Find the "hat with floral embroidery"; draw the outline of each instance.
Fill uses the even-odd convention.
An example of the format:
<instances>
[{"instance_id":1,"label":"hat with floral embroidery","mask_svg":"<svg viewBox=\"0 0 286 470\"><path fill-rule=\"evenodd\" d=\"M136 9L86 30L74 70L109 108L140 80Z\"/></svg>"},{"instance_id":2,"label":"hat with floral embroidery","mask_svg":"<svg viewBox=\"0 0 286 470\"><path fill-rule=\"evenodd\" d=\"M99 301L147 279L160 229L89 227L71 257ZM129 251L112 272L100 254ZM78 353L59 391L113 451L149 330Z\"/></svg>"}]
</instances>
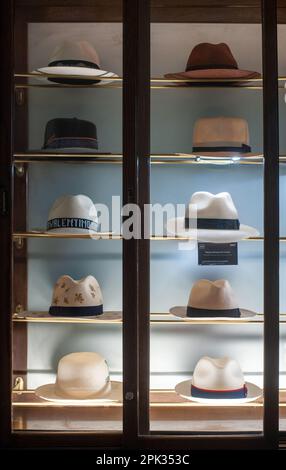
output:
<instances>
[{"instance_id":1,"label":"hat with floral embroidery","mask_svg":"<svg viewBox=\"0 0 286 470\"><path fill-rule=\"evenodd\" d=\"M49 311L50 315L64 317L66 316L70 317L85 316L95 316L103 314L103 300L100 287L97 281L93 276L89 275L86 277L79 280L75 280L71 277L67 275L62 275L57 281L54 288L52 302Z\"/></svg>"}]
</instances>

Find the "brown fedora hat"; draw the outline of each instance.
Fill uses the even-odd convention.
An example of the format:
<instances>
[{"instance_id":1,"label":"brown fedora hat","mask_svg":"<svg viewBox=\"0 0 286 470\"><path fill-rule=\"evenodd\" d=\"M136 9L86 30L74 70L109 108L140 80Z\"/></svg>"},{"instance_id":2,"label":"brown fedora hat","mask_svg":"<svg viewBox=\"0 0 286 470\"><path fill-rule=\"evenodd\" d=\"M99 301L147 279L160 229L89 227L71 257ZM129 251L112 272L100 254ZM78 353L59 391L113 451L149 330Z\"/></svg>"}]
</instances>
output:
<instances>
[{"instance_id":1,"label":"brown fedora hat","mask_svg":"<svg viewBox=\"0 0 286 470\"><path fill-rule=\"evenodd\" d=\"M257 72L239 69L236 61L228 45L224 43L216 44L204 43L200 43L193 48L188 60L185 72L171 73L165 75L166 78L177 79L187 78L192 79L245 79L260 78L261 74Z\"/></svg>"}]
</instances>

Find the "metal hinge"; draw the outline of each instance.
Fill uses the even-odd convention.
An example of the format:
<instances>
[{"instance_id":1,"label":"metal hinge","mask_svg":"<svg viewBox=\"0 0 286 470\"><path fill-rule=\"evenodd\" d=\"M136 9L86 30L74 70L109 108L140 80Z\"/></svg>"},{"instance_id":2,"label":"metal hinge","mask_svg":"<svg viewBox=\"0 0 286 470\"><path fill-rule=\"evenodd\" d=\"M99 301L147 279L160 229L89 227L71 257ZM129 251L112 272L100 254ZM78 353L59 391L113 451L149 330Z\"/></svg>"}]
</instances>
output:
<instances>
[{"instance_id":1,"label":"metal hinge","mask_svg":"<svg viewBox=\"0 0 286 470\"><path fill-rule=\"evenodd\" d=\"M25 168L23 164L22 163L18 163L16 164L15 165L15 172L18 177L23 177L25 174Z\"/></svg>"},{"instance_id":2,"label":"metal hinge","mask_svg":"<svg viewBox=\"0 0 286 470\"><path fill-rule=\"evenodd\" d=\"M24 308L23 305L19 304L18 303L15 309L15 313L18 314L22 313L24 312Z\"/></svg>"},{"instance_id":3,"label":"metal hinge","mask_svg":"<svg viewBox=\"0 0 286 470\"><path fill-rule=\"evenodd\" d=\"M21 250L24 246L24 239L21 237L15 237L14 239L15 247L19 250Z\"/></svg>"},{"instance_id":4,"label":"metal hinge","mask_svg":"<svg viewBox=\"0 0 286 470\"><path fill-rule=\"evenodd\" d=\"M17 88L15 91L15 100L17 105L19 106L23 106L25 102L25 94L24 89L20 88Z\"/></svg>"},{"instance_id":5,"label":"metal hinge","mask_svg":"<svg viewBox=\"0 0 286 470\"><path fill-rule=\"evenodd\" d=\"M19 376L15 378L14 384L13 391L23 391L24 389L24 379L21 377Z\"/></svg>"}]
</instances>

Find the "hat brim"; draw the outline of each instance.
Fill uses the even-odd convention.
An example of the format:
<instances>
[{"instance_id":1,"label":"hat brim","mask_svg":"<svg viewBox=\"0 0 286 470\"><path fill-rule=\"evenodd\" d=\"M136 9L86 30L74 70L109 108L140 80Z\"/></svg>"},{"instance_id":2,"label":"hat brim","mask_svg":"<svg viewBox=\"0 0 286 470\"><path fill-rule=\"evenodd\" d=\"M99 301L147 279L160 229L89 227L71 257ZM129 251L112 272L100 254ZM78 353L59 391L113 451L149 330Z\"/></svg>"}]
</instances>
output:
<instances>
[{"instance_id":1,"label":"hat brim","mask_svg":"<svg viewBox=\"0 0 286 470\"><path fill-rule=\"evenodd\" d=\"M187 307L185 306L176 306L171 308L170 308L169 312L173 315L187 321L189 320L200 321L207 321L211 320L218 321L224 320L229 321L243 321L246 319L251 319L255 317L256 317L257 313L246 309L239 309L242 316L238 317L204 317L188 317L187 314Z\"/></svg>"},{"instance_id":2,"label":"hat brim","mask_svg":"<svg viewBox=\"0 0 286 470\"><path fill-rule=\"evenodd\" d=\"M113 321L117 322L122 320L122 312L118 311L106 311L101 314L95 315L80 315L80 314L76 316L74 315L67 316L50 315L48 316L59 320L68 318L71 319L78 319L85 320L83 319L89 320L96 319L94 320L105 321Z\"/></svg>"},{"instance_id":3,"label":"hat brim","mask_svg":"<svg viewBox=\"0 0 286 470\"><path fill-rule=\"evenodd\" d=\"M198 70L191 70L182 72L170 73L164 75L165 78L170 79L212 79L216 80L223 79L257 79L261 78L261 74L257 72L253 71L236 69L203 69Z\"/></svg>"},{"instance_id":4,"label":"hat brim","mask_svg":"<svg viewBox=\"0 0 286 470\"><path fill-rule=\"evenodd\" d=\"M122 319L122 312L120 311L111 311L109 312L105 312L102 314L95 317L97 321L98 320L105 321L107 320L110 321L121 321Z\"/></svg>"},{"instance_id":5,"label":"hat brim","mask_svg":"<svg viewBox=\"0 0 286 470\"><path fill-rule=\"evenodd\" d=\"M210 243L228 243L235 242L252 237L258 236L259 232L254 228L250 226L241 224L239 230L230 230L196 229L185 229L185 217L179 217L177 218L173 218L168 220L166 225L167 231L170 235L181 237L188 237L197 240L201 242Z\"/></svg>"},{"instance_id":6,"label":"hat brim","mask_svg":"<svg viewBox=\"0 0 286 470\"><path fill-rule=\"evenodd\" d=\"M86 229L66 228L59 228L57 229L53 229L41 231L42 230L31 230L31 233L36 235L39 234L58 234L56 233L63 234L84 235L90 235L90 238L98 239L103 238L111 238L113 235L116 236L119 234L115 232L108 232L94 231Z\"/></svg>"},{"instance_id":7,"label":"hat brim","mask_svg":"<svg viewBox=\"0 0 286 470\"><path fill-rule=\"evenodd\" d=\"M81 322L85 320L88 322L91 320L102 321L112 321L117 322L122 320L122 311L105 311L103 314L94 316L81 316L75 317L76 316L68 317L70 321L71 320L77 321L79 318ZM24 311L21 313L17 314L17 317L21 319L29 319L33 320L41 318L47 318L49 319L54 318L58 322L62 321L66 321L67 317L61 316L53 316L46 312L36 312Z\"/></svg>"},{"instance_id":8,"label":"hat brim","mask_svg":"<svg viewBox=\"0 0 286 470\"><path fill-rule=\"evenodd\" d=\"M100 238L100 234L102 234L98 231L91 230L87 229L73 228L57 228L53 229L47 230L44 232L48 234L50 233L54 233L69 234L81 235L79 234L85 235L89 234L93 237L96 238Z\"/></svg>"},{"instance_id":9,"label":"hat brim","mask_svg":"<svg viewBox=\"0 0 286 470\"><path fill-rule=\"evenodd\" d=\"M102 80L96 85L103 85L108 84L114 82L113 78L118 78L117 74L103 70L91 68L82 67L60 66L47 66L35 70L32 72L39 75L34 78L47 81L51 83L45 75L59 75L63 77L78 79L84 78L88 81L92 80L95 76L94 81L97 83L101 76L103 79L110 78L110 80Z\"/></svg>"},{"instance_id":10,"label":"hat brim","mask_svg":"<svg viewBox=\"0 0 286 470\"><path fill-rule=\"evenodd\" d=\"M209 151L208 153L207 151L201 152L191 152L197 157L203 158L206 157L220 158L219 157L225 158L230 157L228 158L237 157L253 157L253 158L262 156L262 154L255 153L249 152L240 152L239 149L235 152L233 151L215 152ZM218 164L230 163L228 161L224 162L218 161ZM215 159L214 162L215 164Z\"/></svg>"},{"instance_id":11,"label":"hat brim","mask_svg":"<svg viewBox=\"0 0 286 470\"><path fill-rule=\"evenodd\" d=\"M122 383L115 381L111 381L111 390L101 395L97 395L92 398L86 399L78 399L74 398L72 399L64 397L60 395L56 392L56 384L49 384L43 385L39 387L35 390L35 393L38 397L48 401L50 401L67 405L79 405L81 406L85 404L88 405L106 403L122 401Z\"/></svg>"},{"instance_id":12,"label":"hat brim","mask_svg":"<svg viewBox=\"0 0 286 470\"><path fill-rule=\"evenodd\" d=\"M245 384L247 388L247 397L243 398L222 399L193 397L191 393L191 380L185 380L176 385L175 388L176 393L182 397L188 400L203 404L217 406L233 406L254 401L262 396L262 389L253 383L247 382Z\"/></svg>"}]
</instances>

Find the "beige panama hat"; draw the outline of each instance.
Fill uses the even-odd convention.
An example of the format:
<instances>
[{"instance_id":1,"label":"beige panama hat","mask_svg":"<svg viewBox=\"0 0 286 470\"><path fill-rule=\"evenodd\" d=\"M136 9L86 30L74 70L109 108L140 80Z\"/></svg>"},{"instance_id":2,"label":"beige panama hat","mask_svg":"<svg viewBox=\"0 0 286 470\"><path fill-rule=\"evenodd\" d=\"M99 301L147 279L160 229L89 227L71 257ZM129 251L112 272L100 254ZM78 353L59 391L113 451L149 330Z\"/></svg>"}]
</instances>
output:
<instances>
[{"instance_id":1,"label":"beige panama hat","mask_svg":"<svg viewBox=\"0 0 286 470\"><path fill-rule=\"evenodd\" d=\"M108 365L106 361L100 354L93 352L76 352L67 355L61 358L58 364L56 382L38 387L35 391L36 395L43 399L50 401L66 404L91 403L118 401L122 400L122 394L121 383L110 381Z\"/></svg>"},{"instance_id":2,"label":"beige panama hat","mask_svg":"<svg viewBox=\"0 0 286 470\"><path fill-rule=\"evenodd\" d=\"M37 68L36 72L41 80L46 75L59 75L59 77L49 77L48 79L53 82L67 84L101 84L103 85L112 82L112 78L119 77L115 73L106 71L101 68L100 63L99 56L93 45L86 40L72 41L68 41L68 40L57 46L53 53L48 66ZM110 78L110 80L101 80L101 78Z\"/></svg>"},{"instance_id":3,"label":"beige panama hat","mask_svg":"<svg viewBox=\"0 0 286 470\"><path fill-rule=\"evenodd\" d=\"M180 318L196 320L207 320L211 319L216 320L226 319L231 320L244 320L244 319L253 317L258 314L252 311L240 308L234 292L229 282L223 279L212 281L205 279L201 279L193 284L189 297L187 306L177 306L170 309L170 313Z\"/></svg>"},{"instance_id":4,"label":"beige panama hat","mask_svg":"<svg viewBox=\"0 0 286 470\"><path fill-rule=\"evenodd\" d=\"M241 156L245 157L249 156L253 156L256 154L251 153L251 148L249 144L249 130L247 121L245 119L234 117L212 117L208 118L201 118L196 121L193 132L193 153L200 156L221 157L228 157Z\"/></svg>"}]
</instances>

